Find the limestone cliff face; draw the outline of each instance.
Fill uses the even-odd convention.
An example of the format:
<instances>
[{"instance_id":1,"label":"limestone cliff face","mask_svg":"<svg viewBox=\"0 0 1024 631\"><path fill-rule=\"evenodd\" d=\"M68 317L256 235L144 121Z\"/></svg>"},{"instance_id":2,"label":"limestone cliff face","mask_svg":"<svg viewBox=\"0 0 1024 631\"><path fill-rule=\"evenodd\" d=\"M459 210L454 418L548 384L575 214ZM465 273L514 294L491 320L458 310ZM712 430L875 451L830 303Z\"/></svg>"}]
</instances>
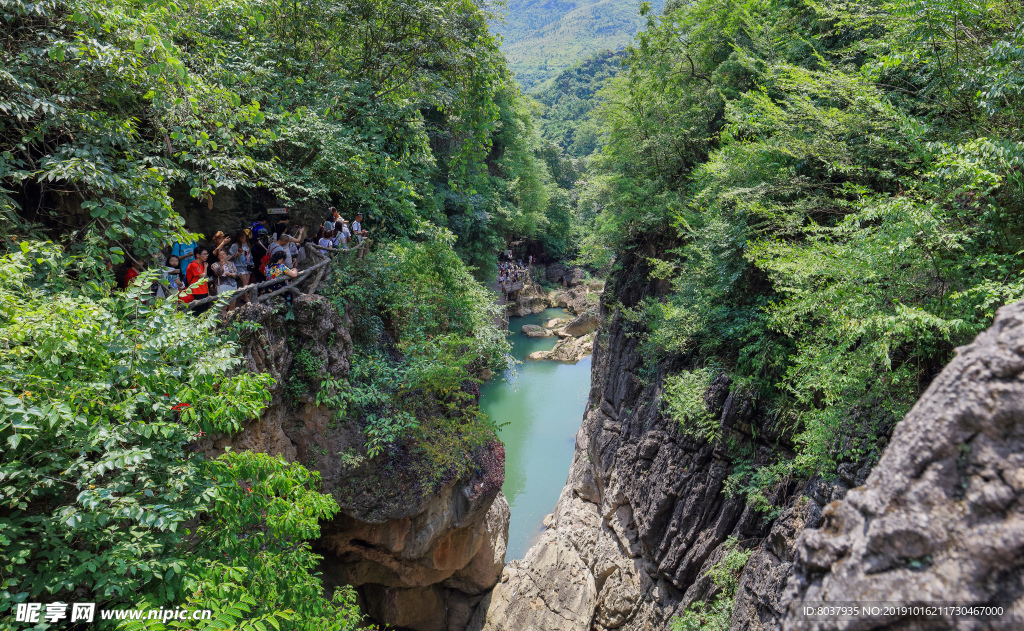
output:
<instances>
[{"instance_id":1,"label":"limestone cliff face","mask_svg":"<svg viewBox=\"0 0 1024 631\"><path fill-rule=\"evenodd\" d=\"M768 525L739 499L730 499L721 492L731 466L727 456L714 445L690 440L678 431L678 424L661 413L659 399L664 372L653 375L641 373L640 356L626 319L602 304L600 329L594 343L592 390L580 430L570 474L545 533L524 559L510 564L469 627L491 631L521 629L585 630L592 629L667 629L669 619L691 601L709 596L712 584L701 576L722 556L721 545L734 533L742 539L761 538L768 534ZM716 382L708 396L713 407L721 414L726 431L763 448L750 437L754 408L752 400L731 394L727 378ZM631 285L620 279L612 288L617 299L628 306L657 291L659 286L642 282Z\"/></svg>"},{"instance_id":2,"label":"limestone cliff face","mask_svg":"<svg viewBox=\"0 0 1024 631\"><path fill-rule=\"evenodd\" d=\"M822 507L844 495L867 471L845 471L849 480L826 483L815 479L801 488L792 485L777 489L779 503L793 497L785 514L774 525L740 498L729 497L722 489L734 466L723 442L711 443L690 439L661 410L660 398L665 375L681 366L665 365L653 374L643 372L636 339L630 335L630 323L605 303L600 310L601 326L594 341L592 390L580 429L569 477L542 537L523 559L509 564L469 625L474 631L571 630L662 630L692 602L714 598L716 588L706 573L724 557L729 536L757 549L753 556L761 570L744 577L743 615L732 622L736 629L774 629L783 608L778 602L792 568L793 540L804 528L820 524ZM732 389L728 376L717 377L706 394L707 406L719 417L722 435L755 455L755 463L766 462L781 450L786 453L789 439L766 416L759 414L755 400ZM641 256L636 256L612 282L611 294L627 307L668 288L650 281Z\"/></svg>"},{"instance_id":3,"label":"limestone cliff face","mask_svg":"<svg viewBox=\"0 0 1024 631\"><path fill-rule=\"evenodd\" d=\"M1024 629L1024 301L1000 309L993 326L969 345L958 349L956 356L897 427L889 447L864 484L851 491L843 501L830 504L825 511L823 528L803 532L794 546L795 570L785 593L784 629L793 631L841 629L897 629L909 630L952 629ZM862 616L855 620L815 619L800 615L801 605L873 601L896 601L908 604L944 603L1003 607L1007 613L993 617L888 615Z\"/></svg>"},{"instance_id":4,"label":"limestone cliff face","mask_svg":"<svg viewBox=\"0 0 1024 631\"><path fill-rule=\"evenodd\" d=\"M474 631L547 631L662 630L693 601L714 599L716 587L706 574L727 553L724 544L731 535L752 553L739 581L730 628L734 631L813 631L887 629L1024 629L1024 328L1024 302L1003 308L992 328L959 353L887 441L877 446L885 452L877 466L842 464L834 481L816 479L776 487L773 501L785 510L771 522L741 500L722 493L734 465L724 443L738 445L761 463L790 451L790 439L722 374L712 382L704 401L718 416L725 440L714 444L689 439L659 410L663 377L679 367L666 364L653 374L642 372L638 350L622 315L602 305L601 324L594 346L593 383L568 479L545 531L523 559L509 564L468 625ZM899 600L913 605L934 602L1003 606L1008 613L1000 618L878 616L847 620L802 617L802 605ZM621 274L611 292L627 307L660 291L658 283L623 282ZM638 280L648 277L638 259L624 264Z\"/></svg>"},{"instance_id":5,"label":"limestone cliff face","mask_svg":"<svg viewBox=\"0 0 1024 631\"><path fill-rule=\"evenodd\" d=\"M263 304L246 305L233 313L232 321L240 323L246 370L271 374L275 378L270 404L262 416L237 435L213 437L198 447L212 455L228 447L282 455L322 474L323 491L332 494L342 509L334 519L321 525L321 538L314 547L325 558L321 567L326 587L347 584L356 585L365 609L376 621L417 631L461 631L484 593L495 584L503 566L510 511L500 490L504 477L504 448L496 440L475 453L476 474L448 481L426 494L424 485L407 463L412 456L399 448L372 460L365 458L365 437L355 422L338 423L332 410L316 404L314 397L302 388L301 374L314 365L318 377L344 378L349 374L352 345L348 323L322 296L306 295L294 300L294 320L287 321Z\"/></svg>"}]
</instances>

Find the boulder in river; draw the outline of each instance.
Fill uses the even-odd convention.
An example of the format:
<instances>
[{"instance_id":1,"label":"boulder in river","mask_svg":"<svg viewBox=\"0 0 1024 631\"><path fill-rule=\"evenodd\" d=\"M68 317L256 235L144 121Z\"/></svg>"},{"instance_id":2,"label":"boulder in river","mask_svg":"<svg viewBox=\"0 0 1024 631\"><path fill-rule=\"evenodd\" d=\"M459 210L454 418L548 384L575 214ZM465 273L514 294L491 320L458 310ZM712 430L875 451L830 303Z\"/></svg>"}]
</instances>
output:
<instances>
[{"instance_id":1,"label":"boulder in river","mask_svg":"<svg viewBox=\"0 0 1024 631\"><path fill-rule=\"evenodd\" d=\"M597 329L599 322L597 314L593 311L588 310L575 318L564 326L562 330L567 334L574 337L579 337L591 333Z\"/></svg>"},{"instance_id":2,"label":"boulder in river","mask_svg":"<svg viewBox=\"0 0 1024 631\"><path fill-rule=\"evenodd\" d=\"M576 338L570 337L560 339L546 358L551 360L576 363L592 353L594 337L593 333Z\"/></svg>"},{"instance_id":3,"label":"boulder in river","mask_svg":"<svg viewBox=\"0 0 1024 631\"><path fill-rule=\"evenodd\" d=\"M553 318L544 323L543 327L550 329L555 329L559 327L567 321L567 319L561 318Z\"/></svg>"},{"instance_id":4,"label":"boulder in river","mask_svg":"<svg viewBox=\"0 0 1024 631\"><path fill-rule=\"evenodd\" d=\"M553 335L552 331L537 325L529 324L522 326L522 333L528 337L535 338L551 337Z\"/></svg>"},{"instance_id":5,"label":"boulder in river","mask_svg":"<svg viewBox=\"0 0 1024 631\"><path fill-rule=\"evenodd\" d=\"M589 334L578 338L566 337L559 340L551 351L536 351L528 355L526 359L535 361L548 360L575 363L588 356L592 353L595 334Z\"/></svg>"}]
</instances>

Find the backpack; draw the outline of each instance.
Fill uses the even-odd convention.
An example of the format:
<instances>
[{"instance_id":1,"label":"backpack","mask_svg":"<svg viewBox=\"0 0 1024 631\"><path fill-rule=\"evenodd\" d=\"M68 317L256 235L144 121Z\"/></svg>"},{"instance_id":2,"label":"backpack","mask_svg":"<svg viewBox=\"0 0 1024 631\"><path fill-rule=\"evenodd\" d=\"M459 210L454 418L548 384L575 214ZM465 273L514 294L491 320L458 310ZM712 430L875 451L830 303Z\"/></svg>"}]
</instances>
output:
<instances>
[{"instance_id":1,"label":"backpack","mask_svg":"<svg viewBox=\"0 0 1024 631\"><path fill-rule=\"evenodd\" d=\"M265 277L266 275L266 270L270 262L271 255L276 251L275 246L283 252L284 248L275 242L270 245L270 246L266 254L262 257L259 268L260 273Z\"/></svg>"}]
</instances>

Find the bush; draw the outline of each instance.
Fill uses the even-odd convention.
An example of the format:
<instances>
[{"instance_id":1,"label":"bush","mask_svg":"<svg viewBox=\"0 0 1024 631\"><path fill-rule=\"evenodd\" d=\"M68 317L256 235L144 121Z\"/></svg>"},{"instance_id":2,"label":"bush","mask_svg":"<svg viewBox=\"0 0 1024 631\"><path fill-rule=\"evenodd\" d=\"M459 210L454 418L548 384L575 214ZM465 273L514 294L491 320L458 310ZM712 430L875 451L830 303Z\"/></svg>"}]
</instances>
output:
<instances>
[{"instance_id":1,"label":"bush","mask_svg":"<svg viewBox=\"0 0 1024 631\"><path fill-rule=\"evenodd\" d=\"M741 550L735 537L731 537L722 545L727 551L723 559L712 567L706 575L712 578L718 591L717 597L710 604L705 601L698 601L688 607L682 616L674 618L671 622L672 631L729 631L734 607L735 595L738 584L738 579L753 550Z\"/></svg>"},{"instance_id":2,"label":"bush","mask_svg":"<svg viewBox=\"0 0 1024 631\"><path fill-rule=\"evenodd\" d=\"M704 397L712 379L713 372L710 368L689 370L665 377L662 401L669 415L680 424L684 434L696 440L714 441L718 436L719 428L717 420L708 410Z\"/></svg>"},{"instance_id":3,"label":"bush","mask_svg":"<svg viewBox=\"0 0 1024 631\"><path fill-rule=\"evenodd\" d=\"M339 309L352 316L355 353L348 383L322 382L318 401L336 408L342 416L359 419L367 436L367 455L373 458L405 440L421 458L417 466L419 479L436 482L460 477L470 471L472 451L495 437L494 429L476 407L474 387L485 367L499 372L509 366L510 348L504 329L499 327L501 313L493 298L472 276L452 248L450 235L442 230L419 241L405 240L380 245L364 260L337 267L331 284L325 292Z\"/></svg>"}]
</instances>

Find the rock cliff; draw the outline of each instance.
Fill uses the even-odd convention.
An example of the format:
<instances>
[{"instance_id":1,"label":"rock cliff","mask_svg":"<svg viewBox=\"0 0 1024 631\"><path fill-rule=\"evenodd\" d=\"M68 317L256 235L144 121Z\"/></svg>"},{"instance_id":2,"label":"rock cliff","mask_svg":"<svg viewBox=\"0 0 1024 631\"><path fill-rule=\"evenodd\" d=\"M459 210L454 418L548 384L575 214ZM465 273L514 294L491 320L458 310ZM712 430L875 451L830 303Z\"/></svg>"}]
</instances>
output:
<instances>
[{"instance_id":1,"label":"rock cliff","mask_svg":"<svg viewBox=\"0 0 1024 631\"><path fill-rule=\"evenodd\" d=\"M730 627L734 631L808 631L879 629L1024 629L1024 340L1024 302L1003 308L991 329L959 352L891 436L877 445L885 453L873 471L869 463L843 463L835 480L815 479L779 484L770 500L784 508L774 521L722 490L734 466L731 453L746 451L759 464L789 453L792 438L757 407L757 402L719 374L705 393L705 404L717 416L723 440L711 443L689 438L659 409L664 375L685 366L665 365L644 373L630 325L619 312L602 305L594 352L592 388L568 479L542 536L523 559L509 564L468 625L473 631L572 630L663 630L693 602L713 600L718 588L707 573L727 555L731 536L751 554L738 581ZM817 619L802 615L802 606L853 601L987 605L1004 607L1004 616L986 618L899 616ZM612 287L621 304L632 305L662 289L657 282L619 282ZM642 269L631 278L648 278Z\"/></svg>"},{"instance_id":2,"label":"rock cliff","mask_svg":"<svg viewBox=\"0 0 1024 631\"><path fill-rule=\"evenodd\" d=\"M294 300L294 321L287 321L265 304L247 304L233 313L232 320L240 329L246 370L266 372L275 377L271 401L263 416L233 436L214 436L198 447L213 455L228 447L277 454L321 473L324 492L331 493L342 509L334 519L321 525L321 537L314 547L324 558L321 569L326 587L347 584L357 586L364 608L376 621L417 631L458 631L464 629L483 593L495 584L502 569L508 533L509 507L500 491L504 476L504 448L495 440L474 454L476 473L426 491L408 463L412 456L400 447L371 460L365 457L365 436L355 422L338 423L335 412L317 403L303 383L303 370L340 380L348 375L352 350L349 322L338 314L324 297L307 294Z\"/></svg>"},{"instance_id":3,"label":"rock cliff","mask_svg":"<svg viewBox=\"0 0 1024 631\"><path fill-rule=\"evenodd\" d=\"M843 629L1024 629L1024 302L1001 308L992 327L969 345L958 349L955 357L896 428L889 447L864 484L850 491L844 500L827 505L821 529L804 531L794 545L795 570L786 589L784 629L793 631ZM941 603L1004 608L1004 615L975 617L947 614L937 616L895 615L859 616L854 620L818 619L801 615L803 605L871 602L922 605Z\"/></svg>"},{"instance_id":4,"label":"rock cliff","mask_svg":"<svg viewBox=\"0 0 1024 631\"><path fill-rule=\"evenodd\" d=\"M599 316L602 323L594 343L592 390L576 441L576 450L568 479L544 535L522 560L507 565L498 584L477 611L469 629L493 631L536 629L580 630L661 630L689 603L713 596L715 586L704 574L725 555L724 545L731 534L744 541L763 539L770 532L770 524L739 498L730 498L721 491L732 465L719 445L693 440L680 433L678 424L662 414L659 399L664 376L672 366L665 366L656 374L643 373L636 338L630 334L631 323L603 303ZM769 444L779 433L758 425L753 400L731 390L728 378L720 378L710 388L708 404L720 416L723 431L768 458ZM629 306L658 291L660 286L645 281L632 284L620 281L613 287L616 299Z\"/></svg>"}]
</instances>

